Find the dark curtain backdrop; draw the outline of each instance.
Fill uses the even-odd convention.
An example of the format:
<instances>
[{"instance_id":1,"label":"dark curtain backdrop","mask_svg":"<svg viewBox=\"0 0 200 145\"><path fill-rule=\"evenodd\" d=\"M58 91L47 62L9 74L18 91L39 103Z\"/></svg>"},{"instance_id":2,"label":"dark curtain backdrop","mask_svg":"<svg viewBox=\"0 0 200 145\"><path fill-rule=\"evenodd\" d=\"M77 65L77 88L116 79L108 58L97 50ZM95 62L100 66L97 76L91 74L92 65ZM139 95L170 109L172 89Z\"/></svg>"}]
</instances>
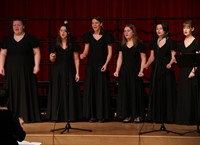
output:
<instances>
[{"instance_id":1,"label":"dark curtain backdrop","mask_svg":"<svg viewBox=\"0 0 200 145\"><path fill-rule=\"evenodd\" d=\"M200 25L199 10L200 5L200 0L1 0L0 5L0 40L11 32L9 20L14 17L25 18L27 19L26 24L26 31L36 36L41 42L42 61L41 70L38 76L39 80L48 80L48 72L49 68L47 64L48 62L48 53L49 43L56 37L58 28L62 24L64 19L69 19L69 23L72 33L77 41L80 42L81 50L82 52L83 46L82 42L83 34L87 32L91 26L91 18L98 15L104 19L104 27L110 31L111 31L116 41L114 47L114 54L111 63L111 76L115 68L116 58L116 50L118 42L121 40L122 30L126 23L133 23L137 28L139 36L148 46L148 42L153 38L155 19L168 21L170 28L171 38L178 40L182 39L182 23L184 18L193 18L196 22L195 32L199 38L198 34ZM81 80L84 76L85 61L81 61Z\"/></svg>"},{"instance_id":2,"label":"dark curtain backdrop","mask_svg":"<svg viewBox=\"0 0 200 145\"><path fill-rule=\"evenodd\" d=\"M1 0L1 7L0 12L1 12L0 16L3 18L7 18L17 16L17 17L36 18L59 18L63 17L78 18L85 18L92 17L98 15L108 18L135 17L133 18L150 17L192 17L199 16L199 0Z\"/></svg>"}]
</instances>

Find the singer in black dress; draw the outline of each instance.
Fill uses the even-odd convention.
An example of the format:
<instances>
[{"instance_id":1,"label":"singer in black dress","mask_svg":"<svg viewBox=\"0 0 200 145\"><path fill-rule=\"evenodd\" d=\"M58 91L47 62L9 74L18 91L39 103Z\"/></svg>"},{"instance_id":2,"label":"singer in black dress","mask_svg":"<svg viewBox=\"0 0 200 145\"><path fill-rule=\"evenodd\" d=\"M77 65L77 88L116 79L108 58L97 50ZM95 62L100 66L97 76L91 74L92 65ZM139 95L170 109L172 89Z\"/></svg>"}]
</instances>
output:
<instances>
[{"instance_id":1,"label":"singer in black dress","mask_svg":"<svg viewBox=\"0 0 200 145\"><path fill-rule=\"evenodd\" d=\"M68 25L66 24L67 25L62 25L59 30L57 38L50 51L50 60L52 63L50 78L48 102L48 116L50 120L55 121L77 121L81 118L79 107L80 109L80 97L78 81L79 81L79 46L75 43L72 41Z\"/></svg>"},{"instance_id":2,"label":"singer in black dress","mask_svg":"<svg viewBox=\"0 0 200 145\"><path fill-rule=\"evenodd\" d=\"M80 56L81 59L86 58L84 57L88 56L85 79L84 90L84 116L92 122L97 121L102 122L106 119L110 119L111 117L110 98L111 100L109 93L109 73L108 64L111 58L112 54L112 47L113 39L109 33L103 30L102 24L102 20L100 17L96 17L92 19L92 31L86 34L84 39L85 47L83 52Z\"/></svg>"},{"instance_id":3,"label":"singer in black dress","mask_svg":"<svg viewBox=\"0 0 200 145\"><path fill-rule=\"evenodd\" d=\"M39 71L40 60L40 56L39 41L33 36L24 32L24 24L22 20L17 19L13 21L13 28L14 34L11 35L5 38L2 43L2 48L0 58L0 73L5 76L6 87L9 93L9 109L24 119L25 122L36 122L40 121L40 114L38 98L38 92L37 88L36 75ZM5 65L5 73L4 70L4 63Z\"/></svg>"},{"instance_id":4,"label":"singer in black dress","mask_svg":"<svg viewBox=\"0 0 200 145\"><path fill-rule=\"evenodd\" d=\"M123 39L119 51L116 70L114 74L114 76L119 77L118 97L117 98L117 115L124 119L123 122L126 123L133 121L141 121L142 117L144 117L145 111L145 97L146 95L143 80L144 72L143 74L144 66L145 62L146 64L146 49L143 43L139 40L137 35L135 26L131 24L127 24L124 28Z\"/></svg>"},{"instance_id":5,"label":"singer in black dress","mask_svg":"<svg viewBox=\"0 0 200 145\"><path fill-rule=\"evenodd\" d=\"M198 118L200 114L198 111L198 107L200 107L199 102L199 90L200 92L199 83L199 70L195 67L180 67L180 72L178 84L178 89L177 110L176 124L194 125L198 124ZM193 36L194 26L193 22L190 20L183 22L183 32L185 36L185 39L179 43L178 47L178 51L182 54L189 54L194 53L192 54L199 53L200 51L200 44L198 40Z\"/></svg>"},{"instance_id":6,"label":"singer in black dress","mask_svg":"<svg viewBox=\"0 0 200 145\"><path fill-rule=\"evenodd\" d=\"M175 75L172 64L176 61L175 60L174 54L175 56L176 43L168 37L168 26L167 24L163 22L164 23L158 23L156 26L156 31L158 38L152 41L150 45L150 56L146 64L147 69L152 62L153 62L152 72L150 86L149 102L148 113L148 120L149 118L152 122L159 123L172 123L175 121L176 103L176 84Z\"/></svg>"}]
</instances>

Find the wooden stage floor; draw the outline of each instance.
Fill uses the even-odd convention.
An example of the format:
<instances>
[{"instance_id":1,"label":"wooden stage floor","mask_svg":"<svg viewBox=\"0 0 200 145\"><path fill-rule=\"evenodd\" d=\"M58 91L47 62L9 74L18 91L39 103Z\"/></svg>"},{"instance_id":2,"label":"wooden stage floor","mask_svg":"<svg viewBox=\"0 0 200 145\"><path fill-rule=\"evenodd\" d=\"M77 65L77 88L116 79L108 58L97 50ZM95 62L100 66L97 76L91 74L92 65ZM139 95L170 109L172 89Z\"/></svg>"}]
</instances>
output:
<instances>
[{"instance_id":1,"label":"wooden stage floor","mask_svg":"<svg viewBox=\"0 0 200 145\"><path fill-rule=\"evenodd\" d=\"M66 123L43 122L41 123L30 123L24 124L24 130L26 131L27 135L25 140L33 142L42 142L42 145L200 145L200 134L197 130L197 126L190 126L170 124L165 124L166 130L173 131L179 133L185 133L190 131L194 131L194 132L181 135L176 134L165 131L160 131L161 124L149 123L132 123L112 122L100 123L78 122L74 122L70 123L72 129L70 129L62 134L60 132L63 130L59 131L51 132L52 129L65 128ZM73 129L74 128L92 130L92 132ZM155 130L159 130L155 132L144 133L144 132L149 131L153 131ZM139 135L140 132L145 134Z\"/></svg>"}]
</instances>

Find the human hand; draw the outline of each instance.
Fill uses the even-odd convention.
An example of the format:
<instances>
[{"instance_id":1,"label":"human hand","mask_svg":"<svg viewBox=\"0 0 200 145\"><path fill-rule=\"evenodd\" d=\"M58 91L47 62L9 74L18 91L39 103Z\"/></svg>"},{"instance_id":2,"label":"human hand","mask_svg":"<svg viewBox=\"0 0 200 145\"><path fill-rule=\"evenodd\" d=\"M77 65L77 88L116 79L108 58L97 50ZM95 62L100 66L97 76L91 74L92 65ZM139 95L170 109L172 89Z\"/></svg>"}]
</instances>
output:
<instances>
[{"instance_id":1,"label":"human hand","mask_svg":"<svg viewBox=\"0 0 200 145\"><path fill-rule=\"evenodd\" d=\"M138 75L138 77L143 77L144 75L144 73L143 72L139 72Z\"/></svg>"},{"instance_id":2,"label":"human hand","mask_svg":"<svg viewBox=\"0 0 200 145\"><path fill-rule=\"evenodd\" d=\"M55 53L50 53L50 60L51 62L55 62L56 58L56 53L54 52Z\"/></svg>"},{"instance_id":3,"label":"human hand","mask_svg":"<svg viewBox=\"0 0 200 145\"><path fill-rule=\"evenodd\" d=\"M0 75L5 76L5 71L3 67L1 68L0 69Z\"/></svg>"},{"instance_id":4,"label":"human hand","mask_svg":"<svg viewBox=\"0 0 200 145\"><path fill-rule=\"evenodd\" d=\"M116 73L115 71L113 75L116 77L120 76L119 75L119 74L116 70Z\"/></svg>"},{"instance_id":5,"label":"human hand","mask_svg":"<svg viewBox=\"0 0 200 145\"><path fill-rule=\"evenodd\" d=\"M80 78L79 74L76 74L75 77L75 81L78 82Z\"/></svg>"},{"instance_id":6,"label":"human hand","mask_svg":"<svg viewBox=\"0 0 200 145\"><path fill-rule=\"evenodd\" d=\"M34 66L33 70L33 74L37 74L39 72L40 68L38 66Z\"/></svg>"},{"instance_id":7,"label":"human hand","mask_svg":"<svg viewBox=\"0 0 200 145\"><path fill-rule=\"evenodd\" d=\"M188 78L192 78L196 75L195 74L194 72L190 72L189 76L188 77Z\"/></svg>"},{"instance_id":8,"label":"human hand","mask_svg":"<svg viewBox=\"0 0 200 145\"><path fill-rule=\"evenodd\" d=\"M107 66L105 65L103 65L102 69L101 67L101 72L105 72L107 70Z\"/></svg>"},{"instance_id":9,"label":"human hand","mask_svg":"<svg viewBox=\"0 0 200 145\"><path fill-rule=\"evenodd\" d=\"M166 68L169 69L171 68L171 64L170 63L166 65Z\"/></svg>"},{"instance_id":10,"label":"human hand","mask_svg":"<svg viewBox=\"0 0 200 145\"><path fill-rule=\"evenodd\" d=\"M80 59L83 59L87 56L83 53L81 54L80 55Z\"/></svg>"},{"instance_id":11,"label":"human hand","mask_svg":"<svg viewBox=\"0 0 200 145\"><path fill-rule=\"evenodd\" d=\"M21 126L24 124L24 121L22 117L17 118L19 119L19 122Z\"/></svg>"}]
</instances>

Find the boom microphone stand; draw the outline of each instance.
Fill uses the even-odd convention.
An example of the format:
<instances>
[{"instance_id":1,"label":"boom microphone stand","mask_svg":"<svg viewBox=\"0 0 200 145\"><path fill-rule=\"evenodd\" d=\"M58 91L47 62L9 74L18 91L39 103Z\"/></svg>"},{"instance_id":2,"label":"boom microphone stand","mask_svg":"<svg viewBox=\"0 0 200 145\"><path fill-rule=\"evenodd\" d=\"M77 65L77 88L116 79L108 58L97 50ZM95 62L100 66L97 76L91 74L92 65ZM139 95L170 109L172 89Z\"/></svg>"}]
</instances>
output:
<instances>
[{"instance_id":1,"label":"boom microphone stand","mask_svg":"<svg viewBox=\"0 0 200 145\"><path fill-rule=\"evenodd\" d=\"M164 125L163 110L161 107L162 112L161 110L161 124L160 129L148 131L142 132L141 131L143 127L143 125L141 128L138 134L140 135L150 133L162 131L164 131L168 133L173 133L179 135L183 135L180 133L176 132L166 129L165 125ZM156 70L152 73L154 73L153 76L152 82L152 86L149 97L149 102L148 109L146 117L147 119L148 114L149 109L150 111L151 106L151 102L153 94L153 90L155 89L155 81L157 70L158 61L157 63L158 59L159 58L156 58L155 63L154 70ZM156 56L158 56L158 53L160 48L157 48Z\"/></svg>"}]
</instances>

